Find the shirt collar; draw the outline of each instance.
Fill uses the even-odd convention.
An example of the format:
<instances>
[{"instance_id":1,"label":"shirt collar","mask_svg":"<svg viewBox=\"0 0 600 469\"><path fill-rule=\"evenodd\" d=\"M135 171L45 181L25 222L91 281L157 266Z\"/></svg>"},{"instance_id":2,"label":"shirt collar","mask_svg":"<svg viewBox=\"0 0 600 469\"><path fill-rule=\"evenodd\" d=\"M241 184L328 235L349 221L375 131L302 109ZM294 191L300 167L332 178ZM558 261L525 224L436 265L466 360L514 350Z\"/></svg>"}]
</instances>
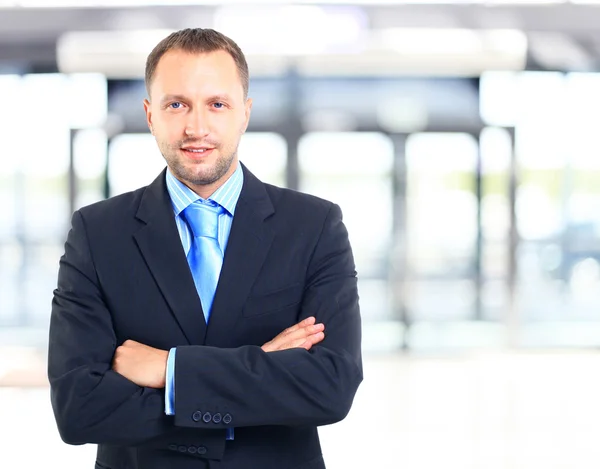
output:
<instances>
[{"instance_id":1,"label":"shirt collar","mask_svg":"<svg viewBox=\"0 0 600 469\"><path fill-rule=\"evenodd\" d=\"M236 170L225 183L218 188L208 199L217 203L227 210L232 217L234 215L235 209L243 184L243 172L240 164L238 161ZM191 204L199 200L203 202L206 200L199 196L179 180L172 174L170 169L166 170L166 181L167 187L176 217Z\"/></svg>"}]
</instances>

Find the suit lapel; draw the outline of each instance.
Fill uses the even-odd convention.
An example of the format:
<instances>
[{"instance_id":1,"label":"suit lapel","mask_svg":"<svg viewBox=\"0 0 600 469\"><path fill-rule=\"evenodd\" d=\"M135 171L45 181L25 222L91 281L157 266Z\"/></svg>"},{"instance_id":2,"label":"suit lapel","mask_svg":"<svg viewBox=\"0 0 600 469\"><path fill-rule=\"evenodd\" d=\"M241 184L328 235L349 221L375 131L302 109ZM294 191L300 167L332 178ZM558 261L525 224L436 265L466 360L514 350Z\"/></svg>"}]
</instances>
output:
<instances>
[{"instance_id":1,"label":"suit lapel","mask_svg":"<svg viewBox=\"0 0 600 469\"><path fill-rule=\"evenodd\" d=\"M274 213L274 208L263 184L242 165L244 172L244 183L236 209L216 293L213 304L206 337L206 345L225 347L233 346L232 333L253 284L263 264L270 247L274 235L265 223L265 219Z\"/></svg>"},{"instance_id":2,"label":"suit lapel","mask_svg":"<svg viewBox=\"0 0 600 469\"><path fill-rule=\"evenodd\" d=\"M203 344L206 332L206 325L200 302L178 232L171 202L166 186L164 170L155 181L147 188L142 197L136 217L146 223L134 236L140 250L159 288L170 307L179 325L190 344Z\"/></svg>"}]
</instances>

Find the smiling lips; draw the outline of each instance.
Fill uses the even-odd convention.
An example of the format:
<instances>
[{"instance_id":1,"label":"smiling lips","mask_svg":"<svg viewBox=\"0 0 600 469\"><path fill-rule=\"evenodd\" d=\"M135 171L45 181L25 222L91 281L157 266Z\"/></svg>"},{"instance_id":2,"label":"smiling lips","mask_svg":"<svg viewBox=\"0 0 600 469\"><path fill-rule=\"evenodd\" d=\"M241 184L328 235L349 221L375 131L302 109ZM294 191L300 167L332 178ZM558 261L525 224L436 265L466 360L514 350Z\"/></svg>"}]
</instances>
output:
<instances>
[{"instance_id":1,"label":"smiling lips","mask_svg":"<svg viewBox=\"0 0 600 469\"><path fill-rule=\"evenodd\" d=\"M208 147L182 147L181 149L192 156L196 157L201 156L206 156L211 153L214 148Z\"/></svg>"}]
</instances>

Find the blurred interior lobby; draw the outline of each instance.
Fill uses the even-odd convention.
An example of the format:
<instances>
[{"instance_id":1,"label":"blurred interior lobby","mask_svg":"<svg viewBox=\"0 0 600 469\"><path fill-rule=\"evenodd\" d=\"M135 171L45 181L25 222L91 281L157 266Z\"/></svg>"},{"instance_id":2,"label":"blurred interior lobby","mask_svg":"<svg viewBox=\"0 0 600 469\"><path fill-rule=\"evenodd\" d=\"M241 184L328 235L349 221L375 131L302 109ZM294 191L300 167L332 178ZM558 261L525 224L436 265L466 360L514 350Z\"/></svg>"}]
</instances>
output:
<instances>
[{"instance_id":1,"label":"blurred interior lobby","mask_svg":"<svg viewBox=\"0 0 600 469\"><path fill-rule=\"evenodd\" d=\"M365 378L346 420L320 430L328 468L427 469L583 469L600 467L600 448L595 431L600 429L600 379L591 371L600 361L600 28L600 0L352 0L235 2L135 0L0 0L0 207L0 467L35 468L48 461L60 461L63 468L93 467L95 446L69 447L60 440L51 410L46 372L46 357L51 300L72 212L82 206L144 186L166 165L146 124L142 101L146 96L143 77L145 59L154 45L172 31L188 27L212 27L232 37L246 53L250 69L250 95L254 101L250 126L239 147L240 161L265 182L317 195L341 205L354 253L359 278ZM25 441L36 444L32 451L22 448Z\"/></svg>"}]
</instances>

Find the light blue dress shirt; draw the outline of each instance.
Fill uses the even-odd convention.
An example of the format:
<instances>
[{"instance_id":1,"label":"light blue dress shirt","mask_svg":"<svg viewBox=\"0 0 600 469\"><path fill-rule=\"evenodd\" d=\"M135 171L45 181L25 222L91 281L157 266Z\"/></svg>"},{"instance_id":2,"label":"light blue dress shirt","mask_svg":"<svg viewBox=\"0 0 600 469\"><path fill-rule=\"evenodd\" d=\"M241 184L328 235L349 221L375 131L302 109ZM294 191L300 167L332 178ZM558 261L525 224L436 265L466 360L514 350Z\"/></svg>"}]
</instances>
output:
<instances>
[{"instance_id":1,"label":"light blue dress shirt","mask_svg":"<svg viewBox=\"0 0 600 469\"><path fill-rule=\"evenodd\" d=\"M219 216L218 225L218 240L221 251L225 252L233 220L235 210L243 184L243 171L239 162L236 170L228 180L207 199L220 204L226 211ZM177 227L186 256L191 248L192 232L181 214L189 205L197 201L203 203L207 202L173 176L170 170L166 171L166 184L172 203ZM172 348L169 353L167 362L165 396L165 414L174 416L174 379L176 348ZM199 321L201 316L199 311Z\"/></svg>"}]
</instances>

